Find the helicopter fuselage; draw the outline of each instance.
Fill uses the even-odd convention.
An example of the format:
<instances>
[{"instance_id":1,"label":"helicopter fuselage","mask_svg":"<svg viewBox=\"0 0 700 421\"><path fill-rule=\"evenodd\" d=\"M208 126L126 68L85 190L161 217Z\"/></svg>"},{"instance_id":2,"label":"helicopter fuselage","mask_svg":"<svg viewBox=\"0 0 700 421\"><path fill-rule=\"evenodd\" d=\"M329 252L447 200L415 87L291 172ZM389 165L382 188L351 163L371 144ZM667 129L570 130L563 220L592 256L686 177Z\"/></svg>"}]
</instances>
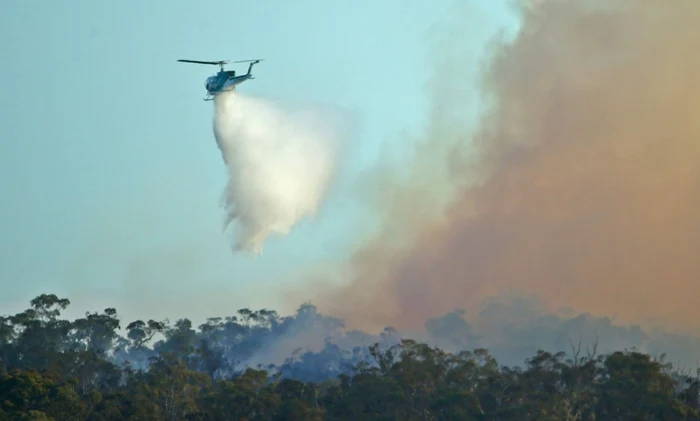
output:
<instances>
[{"instance_id":1,"label":"helicopter fuselage","mask_svg":"<svg viewBox=\"0 0 700 421\"><path fill-rule=\"evenodd\" d=\"M231 90L235 88L235 86L251 78L251 74L247 74L236 76L235 71L220 71L215 75L208 77L205 84L205 88L210 95L215 95L221 92Z\"/></svg>"}]
</instances>

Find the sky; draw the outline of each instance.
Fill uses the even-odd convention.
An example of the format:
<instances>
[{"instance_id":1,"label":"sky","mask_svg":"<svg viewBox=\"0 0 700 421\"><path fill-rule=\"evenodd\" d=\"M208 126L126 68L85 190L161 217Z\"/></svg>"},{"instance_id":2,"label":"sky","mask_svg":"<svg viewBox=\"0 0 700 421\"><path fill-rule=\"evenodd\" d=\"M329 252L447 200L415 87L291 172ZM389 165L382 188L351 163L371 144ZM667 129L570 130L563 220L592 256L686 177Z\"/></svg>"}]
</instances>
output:
<instances>
[{"instance_id":1,"label":"sky","mask_svg":"<svg viewBox=\"0 0 700 421\"><path fill-rule=\"evenodd\" d=\"M227 315L242 307L276 308L286 303L279 286L312 265L329 264L347 254L362 213L352 194L355 178L380 160L387 146L400 147L422 129L427 111L426 86L434 69L430 38L433 27L451 16L455 2L447 0L324 1L314 0L248 2L215 0L198 3L181 0L102 2L79 0L69 2L7 0L0 16L0 91L0 111L3 116L0 147L0 303L3 315L26 308L30 299L41 293L55 293L72 300L75 315L112 306L130 318ZM219 203L227 176L211 130L212 104L203 101L205 80L216 68L176 63L181 58L204 60L266 59L254 68L255 79L238 88L246 94L344 109L355 121L350 147L341 158L341 177L317 218L305 221L287 237L270 239L261 258L233 254L222 231L223 213ZM503 2L474 0L472 7L480 13L468 24L482 27L473 41L476 46L511 19Z\"/></svg>"}]
</instances>

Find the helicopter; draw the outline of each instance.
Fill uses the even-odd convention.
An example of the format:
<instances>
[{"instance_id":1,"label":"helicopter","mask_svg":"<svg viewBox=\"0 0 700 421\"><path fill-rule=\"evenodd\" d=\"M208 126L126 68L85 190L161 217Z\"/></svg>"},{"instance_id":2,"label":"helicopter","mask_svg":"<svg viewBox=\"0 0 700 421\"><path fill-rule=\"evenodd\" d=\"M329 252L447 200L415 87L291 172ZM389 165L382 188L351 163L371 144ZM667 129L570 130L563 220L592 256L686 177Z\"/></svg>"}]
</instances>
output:
<instances>
[{"instance_id":1,"label":"helicopter","mask_svg":"<svg viewBox=\"0 0 700 421\"><path fill-rule=\"evenodd\" d=\"M232 70L224 70L224 65L229 63L229 61L204 61L179 59L178 62L199 64L216 65L220 66L220 71L216 74L207 78L205 83L205 87L207 91L207 95L203 99L206 101L212 100L217 94L224 92L234 90L237 85L249 79L254 79L251 73L253 66L264 59L234 61L233 63L238 63L249 62L250 64L247 73L242 75L236 76L236 72Z\"/></svg>"}]
</instances>

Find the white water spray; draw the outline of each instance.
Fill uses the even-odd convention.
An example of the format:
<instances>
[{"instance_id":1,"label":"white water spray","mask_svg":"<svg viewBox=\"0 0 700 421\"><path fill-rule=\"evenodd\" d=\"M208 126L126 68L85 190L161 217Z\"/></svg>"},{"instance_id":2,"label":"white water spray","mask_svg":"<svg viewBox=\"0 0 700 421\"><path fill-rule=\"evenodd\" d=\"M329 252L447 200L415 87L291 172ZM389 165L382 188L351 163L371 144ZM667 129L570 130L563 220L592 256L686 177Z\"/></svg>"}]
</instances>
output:
<instances>
[{"instance_id":1,"label":"white water spray","mask_svg":"<svg viewBox=\"0 0 700 421\"><path fill-rule=\"evenodd\" d=\"M337 120L321 114L319 110L288 110L267 99L248 97L231 91L215 96L214 134L229 172L229 179L222 201L226 210L225 229L235 221L237 226L233 247L234 251L248 251L258 255L262 253L264 244L271 234L287 235L302 218L315 215L319 208L333 178L338 142L343 136L338 130Z\"/></svg>"}]
</instances>

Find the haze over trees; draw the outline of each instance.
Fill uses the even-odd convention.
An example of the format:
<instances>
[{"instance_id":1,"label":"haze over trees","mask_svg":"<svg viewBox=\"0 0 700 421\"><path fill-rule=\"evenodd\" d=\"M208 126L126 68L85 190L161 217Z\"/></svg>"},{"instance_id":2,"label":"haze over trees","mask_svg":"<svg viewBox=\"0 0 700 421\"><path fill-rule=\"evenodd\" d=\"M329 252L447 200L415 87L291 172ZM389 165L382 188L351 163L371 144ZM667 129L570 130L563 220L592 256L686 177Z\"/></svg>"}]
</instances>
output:
<instances>
[{"instance_id":1,"label":"haze over trees","mask_svg":"<svg viewBox=\"0 0 700 421\"><path fill-rule=\"evenodd\" d=\"M388 327L370 346L341 346L328 339L319 351L294 352L280 364L264 366L251 365L270 343L280 344L311 326L330 332L342 326L342 321L319 314L313 306L304 304L294 316L282 317L272 310L239 310L235 316L214 318L195 328L187 318L175 322L140 320L123 325L113 307L72 321L60 317L70 301L48 293L32 299L30 308L20 313L0 318L0 420L361 420L687 420L700 418L698 375L678 372L671 365L640 352L623 350L602 354L594 347L586 349L572 341L568 352L537 351L519 367L502 365L483 347L450 352L410 339L400 338L397 331ZM345 345L359 340L362 332L347 332ZM434 329L446 326L436 319L429 323Z\"/></svg>"}]
</instances>

